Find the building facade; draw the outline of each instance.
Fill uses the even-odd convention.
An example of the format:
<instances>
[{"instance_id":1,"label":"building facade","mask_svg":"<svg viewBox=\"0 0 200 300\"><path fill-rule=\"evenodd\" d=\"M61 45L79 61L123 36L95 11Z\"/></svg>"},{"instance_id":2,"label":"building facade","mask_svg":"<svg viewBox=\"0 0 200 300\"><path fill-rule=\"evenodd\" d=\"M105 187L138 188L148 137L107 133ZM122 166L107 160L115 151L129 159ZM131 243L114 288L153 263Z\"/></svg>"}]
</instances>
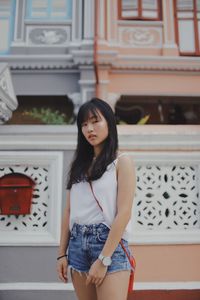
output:
<instances>
[{"instance_id":1,"label":"building facade","mask_svg":"<svg viewBox=\"0 0 200 300\"><path fill-rule=\"evenodd\" d=\"M0 0L0 121L5 124L0 127L0 179L6 174L22 174L32 179L35 183L30 214L20 215L0 215L0 250L1 254L0 293L2 300L20 298L35 299L36 294L41 299L76 299L71 283L65 285L59 282L55 268L62 210L65 204L67 171L76 146L76 137L77 131L74 125L36 125L31 121L28 126L20 122L21 115L16 119L19 123L12 123L16 113L28 103L40 107L47 101L53 108L56 101L63 108L71 102L74 116L80 105L95 95L107 101L115 112L118 123L119 142L120 150L128 152L136 163L137 187L132 216L132 235L130 239L130 245L136 257L137 265L135 280L135 291L131 297L148 297L170 299L187 296L189 300L198 299L200 292L200 274L198 264L200 260L200 203L199 199L200 167L200 61L199 42L200 38L199 21L200 8L199 1L193 0L94 0Z\"/></svg>"},{"instance_id":2,"label":"building facade","mask_svg":"<svg viewBox=\"0 0 200 300\"><path fill-rule=\"evenodd\" d=\"M10 68L15 92L19 99L22 95L25 103L30 101L29 96L34 96L36 102L44 96L64 97L73 101L75 113L82 102L94 95L95 85L93 66L93 55L94 15L94 1L71 0L49 1L44 0L40 1L33 0L29 1L24 0L20 1L7 0L0 3L0 34L2 38L0 48L1 62L6 62Z\"/></svg>"},{"instance_id":3,"label":"building facade","mask_svg":"<svg viewBox=\"0 0 200 300\"><path fill-rule=\"evenodd\" d=\"M96 28L96 60L98 72L98 77L97 94L101 97L107 99L114 108L118 100L117 113L123 115L123 106L132 106L131 113L140 116L150 115L148 124L199 124L199 70L200 66L199 55L199 44L200 34L198 25L199 23L199 6L198 1L177 1L173 0L165 1L136 1L116 0L112 1L98 1L98 14ZM129 124L131 121L126 118ZM137 122L132 121L132 124Z\"/></svg>"},{"instance_id":4,"label":"building facade","mask_svg":"<svg viewBox=\"0 0 200 300\"><path fill-rule=\"evenodd\" d=\"M116 0L106 1L97 1L98 12L96 22L95 62L97 66L97 94L100 98L107 99L120 120L129 124L135 124L146 117L148 125L127 127L123 131L124 137L128 134L126 148L133 156L136 162L137 170L137 189L134 207L133 228L133 246L138 262L136 276L136 282L140 283L143 288L149 290L154 289L162 295L162 289L199 289L200 274L195 265L199 258L199 241L195 227L199 227L199 221L192 221L195 214L199 215L193 205L188 203L187 199L194 199L192 195L188 197L188 191L195 190L194 186L189 188L192 181L189 175L192 165L197 163L193 178L199 182L199 177L196 172L200 163L195 160L199 154L199 146L192 147L191 140L199 132L200 76L200 68L199 45L200 38L199 21L200 7L198 1L178 1L168 0L136 1ZM199 196L197 191L196 203L199 208ZM199 183L194 185L199 191ZM187 184L182 186L187 177ZM188 154L191 159L190 163L187 158ZM174 290L174 298L178 297ZM191 299L198 296L190 295ZM189 225L189 219L194 223ZM173 299L173 293L168 296Z\"/></svg>"}]
</instances>

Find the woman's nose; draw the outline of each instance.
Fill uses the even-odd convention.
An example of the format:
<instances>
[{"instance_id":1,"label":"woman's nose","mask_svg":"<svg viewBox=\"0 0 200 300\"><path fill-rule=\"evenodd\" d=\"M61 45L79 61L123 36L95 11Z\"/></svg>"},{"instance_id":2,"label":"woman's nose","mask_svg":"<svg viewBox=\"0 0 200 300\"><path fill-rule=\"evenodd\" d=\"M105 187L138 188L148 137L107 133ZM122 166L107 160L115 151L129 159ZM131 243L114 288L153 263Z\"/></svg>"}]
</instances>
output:
<instances>
[{"instance_id":1,"label":"woman's nose","mask_svg":"<svg viewBox=\"0 0 200 300\"><path fill-rule=\"evenodd\" d=\"M87 127L88 131L89 132L93 131L93 126L90 122L88 125L88 129Z\"/></svg>"}]
</instances>

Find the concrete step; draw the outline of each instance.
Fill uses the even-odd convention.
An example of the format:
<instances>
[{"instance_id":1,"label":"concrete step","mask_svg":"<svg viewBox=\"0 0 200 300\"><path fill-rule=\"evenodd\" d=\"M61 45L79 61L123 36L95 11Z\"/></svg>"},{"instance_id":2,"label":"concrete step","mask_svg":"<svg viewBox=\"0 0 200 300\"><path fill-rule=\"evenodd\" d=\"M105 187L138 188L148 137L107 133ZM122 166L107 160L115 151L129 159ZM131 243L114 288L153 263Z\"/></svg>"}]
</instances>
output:
<instances>
[{"instance_id":1,"label":"concrete step","mask_svg":"<svg viewBox=\"0 0 200 300\"><path fill-rule=\"evenodd\" d=\"M0 300L36 300L34 299L43 300L77 300L77 298L74 291L65 291L67 290L60 291L56 291L52 290L48 291L44 290L40 291L39 290L37 291L17 290L6 290L4 291L0 291Z\"/></svg>"}]
</instances>

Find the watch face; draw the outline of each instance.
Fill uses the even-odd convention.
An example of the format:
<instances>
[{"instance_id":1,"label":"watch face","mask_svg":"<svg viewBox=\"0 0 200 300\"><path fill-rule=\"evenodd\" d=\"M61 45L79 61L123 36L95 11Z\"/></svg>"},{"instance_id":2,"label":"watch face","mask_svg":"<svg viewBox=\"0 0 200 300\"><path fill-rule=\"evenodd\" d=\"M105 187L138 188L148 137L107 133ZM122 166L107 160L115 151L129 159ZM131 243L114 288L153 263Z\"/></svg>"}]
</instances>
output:
<instances>
[{"instance_id":1,"label":"watch face","mask_svg":"<svg viewBox=\"0 0 200 300\"><path fill-rule=\"evenodd\" d=\"M110 266L112 262L111 258L109 257L104 257L102 262L104 262L102 263L106 266Z\"/></svg>"}]
</instances>

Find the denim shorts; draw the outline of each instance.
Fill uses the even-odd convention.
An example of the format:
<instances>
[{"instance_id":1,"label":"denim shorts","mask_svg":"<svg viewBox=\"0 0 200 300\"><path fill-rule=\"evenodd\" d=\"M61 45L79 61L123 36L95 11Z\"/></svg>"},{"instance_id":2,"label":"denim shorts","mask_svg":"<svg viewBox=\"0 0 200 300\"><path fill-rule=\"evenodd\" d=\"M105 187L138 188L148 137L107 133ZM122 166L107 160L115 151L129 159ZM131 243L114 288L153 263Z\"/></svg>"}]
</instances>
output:
<instances>
[{"instance_id":1,"label":"denim shorts","mask_svg":"<svg viewBox=\"0 0 200 300\"><path fill-rule=\"evenodd\" d=\"M98 257L101 252L103 248L107 238L110 230L107 226L102 223L98 224L82 225L75 223L72 228L70 235L69 245L68 250L68 263L70 268L77 271L82 272L88 273L91 266ZM112 273L117 271L128 270L132 270L127 256L119 243L112 256L112 264L107 268L107 273ZM130 252L128 248L128 242L122 238L122 242L130 256Z\"/></svg>"}]
</instances>

